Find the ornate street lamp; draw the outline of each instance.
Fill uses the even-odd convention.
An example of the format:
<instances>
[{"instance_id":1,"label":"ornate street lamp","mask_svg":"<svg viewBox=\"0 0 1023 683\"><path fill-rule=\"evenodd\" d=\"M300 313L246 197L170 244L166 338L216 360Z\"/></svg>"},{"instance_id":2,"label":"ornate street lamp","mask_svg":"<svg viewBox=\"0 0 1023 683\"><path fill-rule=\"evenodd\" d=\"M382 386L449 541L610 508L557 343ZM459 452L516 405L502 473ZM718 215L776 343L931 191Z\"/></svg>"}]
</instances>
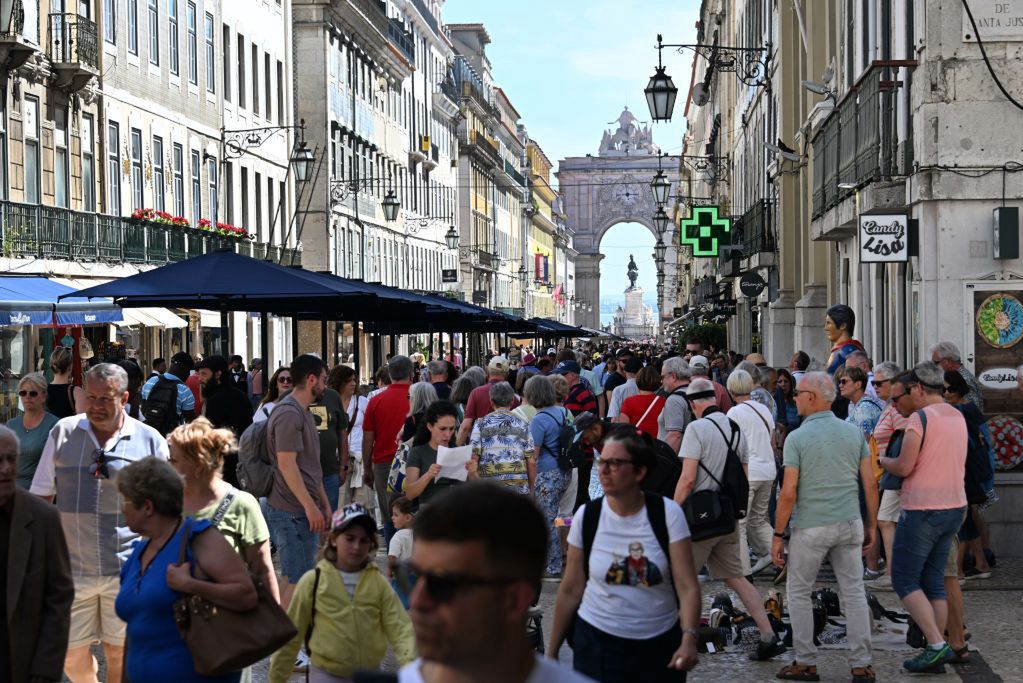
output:
<instances>
[{"instance_id":1,"label":"ornate street lamp","mask_svg":"<svg viewBox=\"0 0 1023 683\"><path fill-rule=\"evenodd\" d=\"M659 236L654 248L655 261L662 263L665 261L666 250L666 246L662 238Z\"/></svg>"},{"instance_id":2,"label":"ornate street lamp","mask_svg":"<svg viewBox=\"0 0 1023 683\"><path fill-rule=\"evenodd\" d=\"M661 60L662 36L658 33L658 65L655 73L650 79L647 86L644 90L651 116L653 121L670 121L678 92L678 88L674 84L670 76L666 74Z\"/></svg>"},{"instance_id":3,"label":"ornate street lamp","mask_svg":"<svg viewBox=\"0 0 1023 683\"><path fill-rule=\"evenodd\" d=\"M289 161L292 165L295 171L296 180L300 182L304 182L308 181L312 173L312 168L315 160L313 152L307 145L304 139L299 142Z\"/></svg>"},{"instance_id":4,"label":"ornate street lamp","mask_svg":"<svg viewBox=\"0 0 1023 683\"><path fill-rule=\"evenodd\" d=\"M459 235L454 225L452 224L444 236L446 245L449 250L453 250L457 249L459 242Z\"/></svg>"},{"instance_id":5,"label":"ornate street lamp","mask_svg":"<svg viewBox=\"0 0 1023 683\"><path fill-rule=\"evenodd\" d=\"M400 207L400 203L393 190L389 190L382 201L382 205L385 217L388 222L392 222L396 220Z\"/></svg>"},{"instance_id":6,"label":"ornate street lamp","mask_svg":"<svg viewBox=\"0 0 1023 683\"><path fill-rule=\"evenodd\" d=\"M664 173L662 169L659 169L652 180L650 185L653 195L655 203L662 205L666 203L670 192L671 184Z\"/></svg>"},{"instance_id":7,"label":"ornate street lamp","mask_svg":"<svg viewBox=\"0 0 1023 683\"><path fill-rule=\"evenodd\" d=\"M653 217L653 221L656 232L660 235L664 234L670 222L670 219L663 207L658 207L657 211Z\"/></svg>"},{"instance_id":8,"label":"ornate street lamp","mask_svg":"<svg viewBox=\"0 0 1023 683\"><path fill-rule=\"evenodd\" d=\"M517 272L518 278L520 282L525 283L528 276L528 272L524 265L520 265L520 267Z\"/></svg>"}]
</instances>

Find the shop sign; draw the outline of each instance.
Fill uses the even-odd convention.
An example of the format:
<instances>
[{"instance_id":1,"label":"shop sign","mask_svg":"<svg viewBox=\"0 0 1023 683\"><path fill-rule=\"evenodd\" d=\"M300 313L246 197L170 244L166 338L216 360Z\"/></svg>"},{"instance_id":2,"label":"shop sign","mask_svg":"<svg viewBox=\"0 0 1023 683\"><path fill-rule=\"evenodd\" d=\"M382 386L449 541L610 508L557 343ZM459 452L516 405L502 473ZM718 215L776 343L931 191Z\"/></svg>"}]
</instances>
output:
<instances>
[{"instance_id":1,"label":"shop sign","mask_svg":"<svg viewBox=\"0 0 1023 683\"><path fill-rule=\"evenodd\" d=\"M457 269L442 269L442 283L453 283L457 282Z\"/></svg>"},{"instance_id":2,"label":"shop sign","mask_svg":"<svg viewBox=\"0 0 1023 683\"><path fill-rule=\"evenodd\" d=\"M908 218L905 214L892 215L870 214L859 216L859 242L861 263L877 263L904 262L908 260L908 241L907 230Z\"/></svg>"},{"instance_id":3,"label":"shop sign","mask_svg":"<svg viewBox=\"0 0 1023 683\"><path fill-rule=\"evenodd\" d=\"M981 39L985 42L1023 42L1023 0L970 0L969 4ZM965 7L962 11L962 34L964 42L976 42L977 37Z\"/></svg>"},{"instance_id":4,"label":"shop sign","mask_svg":"<svg viewBox=\"0 0 1023 683\"><path fill-rule=\"evenodd\" d=\"M713 302L712 314L716 316L734 316L737 311L737 300L733 299L725 299Z\"/></svg>"},{"instance_id":5,"label":"shop sign","mask_svg":"<svg viewBox=\"0 0 1023 683\"><path fill-rule=\"evenodd\" d=\"M719 216L719 208L715 206L698 206L693 208L691 216L680 221L680 244L691 246L693 257L718 257L722 246L731 245L731 218Z\"/></svg>"},{"instance_id":6,"label":"shop sign","mask_svg":"<svg viewBox=\"0 0 1023 683\"><path fill-rule=\"evenodd\" d=\"M485 290L474 290L472 293L472 303L477 304L486 304L488 299L488 292Z\"/></svg>"},{"instance_id":7,"label":"shop sign","mask_svg":"<svg viewBox=\"0 0 1023 683\"><path fill-rule=\"evenodd\" d=\"M681 307L674 307L673 312L673 317L676 318L682 317L684 314L684 309Z\"/></svg>"},{"instance_id":8,"label":"shop sign","mask_svg":"<svg viewBox=\"0 0 1023 683\"><path fill-rule=\"evenodd\" d=\"M767 285L764 279L757 272L751 271L742 275L739 282L739 287L741 292L744 296L752 298L758 296L763 292Z\"/></svg>"},{"instance_id":9,"label":"shop sign","mask_svg":"<svg viewBox=\"0 0 1023 683\"><path fill-rule=\"evenodd\" d=\"M978 379L982 385L986 388L997 390L1013 390L1017 388L1017 373L1015 369L1011 368L993 368L981 371L978 375Z\"/></svg>"}]
</instances>

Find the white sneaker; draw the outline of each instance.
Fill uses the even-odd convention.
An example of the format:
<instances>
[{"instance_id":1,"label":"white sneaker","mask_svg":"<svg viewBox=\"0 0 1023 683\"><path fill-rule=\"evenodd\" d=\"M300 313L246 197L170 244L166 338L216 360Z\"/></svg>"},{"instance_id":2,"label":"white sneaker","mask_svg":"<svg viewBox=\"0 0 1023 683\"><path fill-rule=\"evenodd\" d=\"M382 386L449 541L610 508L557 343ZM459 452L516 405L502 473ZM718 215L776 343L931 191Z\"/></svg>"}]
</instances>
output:
<instances>
[{"instance_id":1,"label":"white sneaker","mask_svg":"<svg viewBox=\"0 0 1023 683\"><path fill-rule=\"evenodd\" d=\"M873 590L882 591L891 591L893 590L891 578L886 574L878 578L865 583L866 587Z\"/></svg>"},{"instance_id":2,"label":"white sneaker","mask_svg":"<svg viewBox=\"0 0 1023 683\"><path fill-rule=\"evenodd\" d=\"M772 560L769 554L762 557L751 567L750 574L755 576L756 575L768 567L772 565Z\"/></svg>"},{"instance_id":3,"label":"white sneaker","mask_svg":"<svg viewBox=\"0 0 1023 683\"><path fill-rule=\"evenodd\" d=\"M293 669L293 673L307 673L309 670L310 661L308 656L304 651L300 649L297 656Z\"/></svg>"}]
</instances>

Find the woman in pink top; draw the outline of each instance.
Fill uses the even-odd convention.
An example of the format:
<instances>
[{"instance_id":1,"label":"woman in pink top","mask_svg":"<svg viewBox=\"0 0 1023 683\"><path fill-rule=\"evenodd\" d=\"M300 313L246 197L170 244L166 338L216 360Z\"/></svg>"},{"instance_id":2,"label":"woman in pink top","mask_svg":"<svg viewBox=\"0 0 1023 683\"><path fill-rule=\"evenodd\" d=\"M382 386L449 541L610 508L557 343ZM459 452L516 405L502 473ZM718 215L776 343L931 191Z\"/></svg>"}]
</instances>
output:
<instances>
[{"instance_id":1,"label":"woman in pink top","mask_svg":"<svg viewBox=\"0 0 1023 683\"><path fill-rule=\"evenodd\" d=\"M904 662L904 668L911 673L944 673L944 663L956 659L956 654L945 641L944 634L948 613L948 602L944 584L944 570L954 537L963 521L967 504L964 485L967 433L965 421L959 411L943 402L944 373L934 362L924 362L916 365L912 371L898 376L892 383L891 402L909 420L900 453L897 458L880 457L880 466L892 474L903 477L901 499L902 509L894 540L891 575L893 588L927 639L928 646L915 658Z\"/></svg>"}]
</instances>

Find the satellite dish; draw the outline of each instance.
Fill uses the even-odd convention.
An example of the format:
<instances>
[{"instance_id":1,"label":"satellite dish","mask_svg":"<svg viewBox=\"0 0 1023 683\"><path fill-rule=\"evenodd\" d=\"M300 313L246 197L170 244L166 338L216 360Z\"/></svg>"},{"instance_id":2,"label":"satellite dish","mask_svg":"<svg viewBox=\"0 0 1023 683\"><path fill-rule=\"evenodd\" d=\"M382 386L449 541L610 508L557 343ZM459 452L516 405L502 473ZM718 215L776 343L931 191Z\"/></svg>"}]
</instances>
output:
<instances>
[{"instance_id":1,"label":"satellite dish","mask_svg":"<svg viewBox=\"0 0 1023 683\"><path fill-rule=\"evenodd\" d=\"M708 103L710 96L707 87L702 83L698 83L693 87L692 94L692 102L697 106L703 106Z\"/></svg>"}]
</instances>

